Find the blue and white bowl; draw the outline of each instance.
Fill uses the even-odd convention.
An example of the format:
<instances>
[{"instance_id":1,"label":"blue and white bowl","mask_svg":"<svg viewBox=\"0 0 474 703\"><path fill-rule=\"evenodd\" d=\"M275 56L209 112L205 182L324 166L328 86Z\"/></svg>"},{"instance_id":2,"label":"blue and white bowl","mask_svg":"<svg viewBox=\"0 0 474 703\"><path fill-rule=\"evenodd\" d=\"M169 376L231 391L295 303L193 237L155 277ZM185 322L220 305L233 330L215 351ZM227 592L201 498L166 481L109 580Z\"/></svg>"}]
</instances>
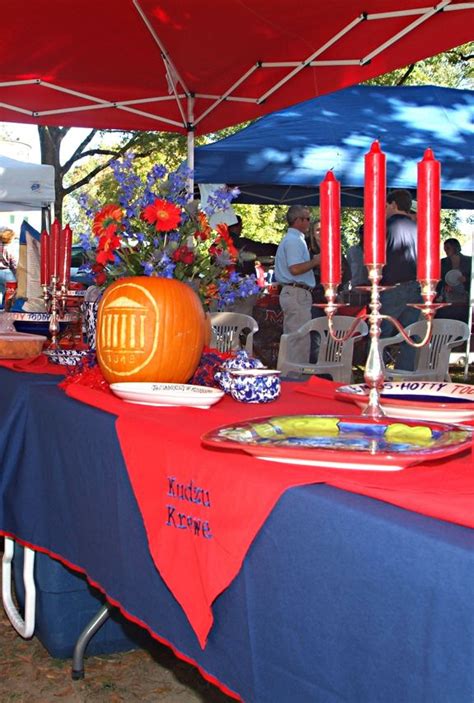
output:
<instances>
[{"instance_id":1,"label":"blue and white bowl","mask_svg":"<svg viewBox=\"0 0 474 703\"><path fill-rule=\"evenodd\" d=\"M75 366L81 363L86 363L94 354L88 349L79 350L77 349L58 349L49 349L44 352L45 354L53 364L69 366Z\"/></svg>"},{"instance_id":2,"label":"blue and white bowl","mask_svg":"<svg viewBox=\"0 0 474 703\"><path fill-rule=\"evenodd\" d=\"M262 362L258 359L251 357L246 350L239 350L236 354L236 356L228 359L222 364L219 371L215 373L214 377L218 382L221 387L226 393L230 393L232 376L231 378L231 371L247 369L263 369L265 368Z\"/></svg>"},{"instance_id":3,"label":"blue and white bowl","mask_svg":"<svg viewBox=\"0 0 474 703\"><path fill-rule=\"evenodd\" d=\"M231 377L230 388L231 397L240 402L251 403L267 403L275 400L279 397L281 390L281 385L279 376L280 371L271 369L261 368L247 369L233 370L229 372Z\"/></svg>"},{"instance_id":4,"label":"blue and white bowl","mask_svg":"<svg viewBox=\"0 0 474 703\"><path fill-rule=\"evenodd\" d=\"M96 338L97 316L100 299L92 301L84 301L82 306L83 316L83 330L87 344L91 350L96 350Z\"/></svg>"}]
</instances>

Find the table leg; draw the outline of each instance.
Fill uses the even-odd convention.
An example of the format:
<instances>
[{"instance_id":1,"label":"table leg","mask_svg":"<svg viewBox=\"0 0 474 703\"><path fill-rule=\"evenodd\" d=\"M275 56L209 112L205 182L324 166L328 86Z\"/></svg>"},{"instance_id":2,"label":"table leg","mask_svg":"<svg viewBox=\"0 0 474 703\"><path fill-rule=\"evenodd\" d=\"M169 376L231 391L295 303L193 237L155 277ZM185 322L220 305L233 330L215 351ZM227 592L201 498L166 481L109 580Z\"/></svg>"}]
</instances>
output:
<instances>
[{"instance_id":1,"label":"table leg","mask_svg":"<svg viewBox=\"0 0 474 703\"><path fill-rule=\"evenodd\" d=\"M105 603L87 625L79 636L75 645L73 654L71 675L73 680L78 680L84 678L84 656L85 650L90 640L94 635L106 621L109 617L112 606L107 603Z\"/></svg>"}]
</instances>

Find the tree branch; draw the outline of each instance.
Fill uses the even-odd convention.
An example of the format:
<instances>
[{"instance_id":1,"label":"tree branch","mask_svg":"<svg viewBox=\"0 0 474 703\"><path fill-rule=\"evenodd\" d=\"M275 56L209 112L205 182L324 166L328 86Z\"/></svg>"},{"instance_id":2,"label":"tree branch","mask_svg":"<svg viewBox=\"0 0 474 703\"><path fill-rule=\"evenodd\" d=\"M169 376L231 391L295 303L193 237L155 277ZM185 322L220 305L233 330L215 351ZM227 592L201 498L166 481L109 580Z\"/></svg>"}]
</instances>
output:
<instances>
[{"instance_id":1,"label":"tree branch","mask_svg":"<svg viewBox=\"0 0 474 703\"><path fill-rule=\"evenodd\" d=\"M141 133L135 133L123 146L118 149L107 149L101 148L86 150L84 149L92 140L99 130L92 130L78 146L69 159L62 167L62 172L63 174L67 173L76 162L85 157L97 155L114 155L119 156L123 154L141 138Z\"/></svg>"},{"instance_id":2,"label":"tree branch","mask_svg":"<svg viewBox=\"0 0 474 703\"><path fill-rule=\"evenodd\" d=\"M64 194L66 195L88 183L99 173L108 168L113 161L124 154L130 147L133 140L130 140L117 150L108 152L105 150L97 150L96 153L111 154L111 158L95 167L92 171L88 172L84 177L64 188ZM144 152L135 154L135 158L143 158L153 154L153 149Z\"/></svg>"},{"instance_id":3,"label":"tree branch","mask_svg":"<svg viewBox=\"0 0 474 703\"><path fill-rule=\"evenodd\" d=\"M80 159L85 148L92 140L99 130L94 129L93 128L90 133L86 135L86 136L83 140L77 147L69 159L64 163L62 167L63 173L67 173L75 162Z\"/></svg>"},{"instance_id":4,"label":"tree branch","mask_svg":"<svg viewBox=\"0 0 474 703\"><path fill-rule=\"evenodd\" d=\"M408 66L405 72L397 82L396 85L398 86L402 85L406 82L410 75L413 71L416 65L415 63Z\"/></svg>"}]
</instances>

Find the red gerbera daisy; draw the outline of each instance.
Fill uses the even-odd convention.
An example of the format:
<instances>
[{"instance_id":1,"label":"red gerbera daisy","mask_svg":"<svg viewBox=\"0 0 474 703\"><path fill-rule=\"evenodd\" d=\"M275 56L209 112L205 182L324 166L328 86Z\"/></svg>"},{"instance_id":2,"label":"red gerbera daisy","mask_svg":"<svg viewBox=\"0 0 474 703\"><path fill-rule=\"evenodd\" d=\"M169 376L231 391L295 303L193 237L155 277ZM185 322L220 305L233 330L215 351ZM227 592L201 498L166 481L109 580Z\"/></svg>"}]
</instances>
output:
<instances>
[{"instance_id":1,"label":"red gerbera daisy","mask_svg":"<svg viewBox=\"0 0 474 703\"><path fill-rule=\"evenodd\" d=\"M97 248L96 262L105 266L109 261L113 262L115 258L113 252L121 246L121 239L114 234L107 233L107 234L100 237Z\"/></svg>"},{"instance_id":2,"label":"red gerbera daisy","mask_svg":"<svg viewBox=\"0 0 474 703\"><path fill-rule=\"evenodd\" d=\"M98 237L113 224L115 230L122 224L123 212L121 208L118 205L112 204L103 207L94 217L92 228L94 234Z\"/></svg>"},{"instance_id":3,"label":"red gerbera daisy","mask_svg":"<svg viewBox=\"0 0 474 703\"><path fill-rule=\"evenodd\" d=\"M181 212L179 207L163 199L156 199L153 204L147 206L143 211L142 218L150 224L154 224L157 231L167 232L177 228L181 220Z\"/></svg>"}]
</instances>

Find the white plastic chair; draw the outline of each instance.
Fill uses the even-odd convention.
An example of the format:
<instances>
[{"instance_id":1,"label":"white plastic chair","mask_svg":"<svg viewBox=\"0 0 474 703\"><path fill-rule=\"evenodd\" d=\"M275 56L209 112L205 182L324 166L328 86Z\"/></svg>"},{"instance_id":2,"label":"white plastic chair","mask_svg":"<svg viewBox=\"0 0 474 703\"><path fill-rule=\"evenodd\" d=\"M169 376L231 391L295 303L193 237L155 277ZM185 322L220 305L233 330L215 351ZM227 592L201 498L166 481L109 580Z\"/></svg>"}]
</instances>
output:
<instances>
[{"instance_id":1,"label":"white plastic chair","mask_svg":"<svg viewBox=\"0 0 474 703\"><path fill-rule=\"evenodd\" d=\"M211 346L216 348L221 352L229 352L238 350L243 348L251 355L253 352L253 339L254 335L258 330L258 324L254 318L246 314L226 311L228 312L220 312L210 313L210 318L212 334L211 341ZM241 338L246 335L245 343L242 345Z\"/></svg>"},{"instance_id":2,"label":"white plastic chair","mask_svg":"<svg viewBox=\"0 0 474 703\"><path fill-rule=\"evenodd\" d=\"M386 379L394 381L403 380L450 381L449 364L451 350L467 340L469 336L469 326L462 321L446 319L434 319L432 325L432 335L430 341L424 347L417 349L414 370L395 369L391 370L384 367L384 375ZM407 326L405 330L409 337L423 339L426 333L427 327L426 321L420 320ZM385 348L403 342L403 335L399 333L394 336L380 339L380 348L382 355Z\"/></svg>"},{"instance_id":3,"label":"white plastic chair","mask_svg":"<svg viewBox=\"0 0 474 703\"><path fill-rule=\"evenodd\" d=\"M328 319L324 316L309 321L298 330L292 333L283 334L280 340L280 345L277 366L281 371L283 375L288 375L293 372L300 374L329 374L336 381L348 383L352 382L352 363L354 347L354 343L360 339L368 333L368 326L363 320L359 320L351 337L346 341L342 342L333 339L328 330ZM310 334L312 331L320 333L320 345L317 363L306 363L291 361L292 344L295 340ZM347 316L334 316L333 321L333 329L339 340L350 328L357 318Z\"/></svg>"}]
</instances>

